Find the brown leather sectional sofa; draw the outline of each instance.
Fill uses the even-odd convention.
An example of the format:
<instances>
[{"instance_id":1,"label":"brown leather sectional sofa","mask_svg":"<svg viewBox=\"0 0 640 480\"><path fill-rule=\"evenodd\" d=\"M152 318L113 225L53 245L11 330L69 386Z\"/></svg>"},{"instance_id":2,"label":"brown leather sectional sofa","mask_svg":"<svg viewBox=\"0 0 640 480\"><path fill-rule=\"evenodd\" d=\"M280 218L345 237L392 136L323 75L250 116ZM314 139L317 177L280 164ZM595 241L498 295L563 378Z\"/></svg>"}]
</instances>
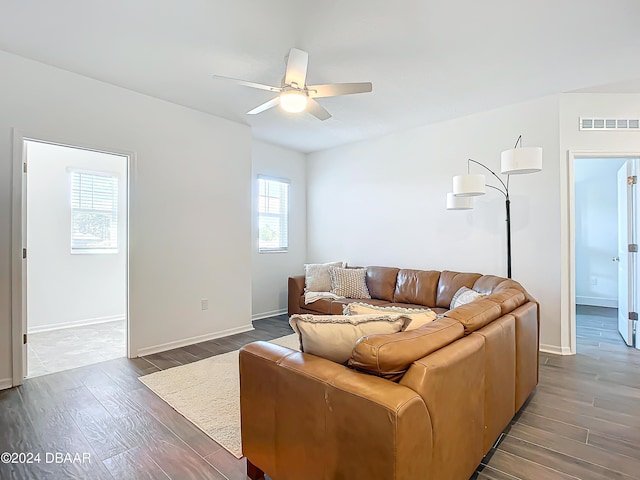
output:
<instances>
[{"instance_id":1,"label":"brown leather sectional sofa","mask_svg":"<svg viewBox=\"0 0 640 480\"><path fill-rule=\"evenodd\" d=\"M397 358L421 352L418 357L410 359L405 373L396 381L369 374L325 359L264 342L255 342L244 347L240 353L242 437L250 478L258 479L264 471L275 480L326 480L330 479L367 480L467 480L538 383L539 305L518 282L505 278L469 273L427 271L368 266L367 283L374 304L429 307L445 317L411 332L370 336L368 341L374 346L364 357L372 357L382 371ZM342 313L342 305L350 300L320 300L307 306L301 299L305 277L294 277L289 280L289 313ZM488 296L452 310L447 310L453 295L463 285ZM372 359L358 357L354 349L352 367Z\"/></svg>"}]
</instances>

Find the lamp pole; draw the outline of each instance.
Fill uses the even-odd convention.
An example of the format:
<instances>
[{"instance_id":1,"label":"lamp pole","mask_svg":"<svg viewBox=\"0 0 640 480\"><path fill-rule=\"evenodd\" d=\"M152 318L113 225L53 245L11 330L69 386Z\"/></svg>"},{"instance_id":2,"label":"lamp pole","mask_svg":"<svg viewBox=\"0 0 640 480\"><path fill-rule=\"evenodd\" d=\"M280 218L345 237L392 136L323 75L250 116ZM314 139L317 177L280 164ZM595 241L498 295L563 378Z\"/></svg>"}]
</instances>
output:
<instances>
[{"instance_id":1,"label":"lamp pole","mask_svg":"<svg viewBox=\"0 0 640 480\"><path fill-rule=\"evenodd\" d=\"M510 200L507 191L506 199L505 204L506 202L506 216L507 238L507 278L512 279L511 258L511 233L510 210Z\"/></svg>"},{"instance_id":2,"label":"lamp pole","mask_svg":"<svg viewBox=\"0 0 640 480\"><path fill-rule=\"evenodd\" d=\"M507 180L506 184L496 173L484 164L472 159L468 159L468 173L469 171L469 162L472 162L482 167L496 177L502 186L502 188L487 184L485 185L488 187L497 190L505 196L506 218L507 242L507 278L512 278L511 255L511 228L510 209L509 186L509 175L507 175Z\"/></svg>"}]
</instances>

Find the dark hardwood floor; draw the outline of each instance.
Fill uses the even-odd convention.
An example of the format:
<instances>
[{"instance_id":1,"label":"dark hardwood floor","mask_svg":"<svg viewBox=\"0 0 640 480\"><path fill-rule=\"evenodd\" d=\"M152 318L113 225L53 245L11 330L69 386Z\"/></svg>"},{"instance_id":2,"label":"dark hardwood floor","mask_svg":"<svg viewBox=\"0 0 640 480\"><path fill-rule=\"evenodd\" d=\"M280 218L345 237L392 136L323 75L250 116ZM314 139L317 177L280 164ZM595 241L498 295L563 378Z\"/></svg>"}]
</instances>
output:
<instances>
[{"instance_id":1,"label":"dark hardwood floor","mask_svg":"<svg viewBox=\"0 0 640 480\"><path fill-rule=\"evenodd\" d=\"M123 358L26 380L21 387L0 391L0 452L41 452L40 463L0 463L0 479L47 479L212 479L245 480L245 463L235 458L150 391L138 380L139 376L235 350L254 340L269 340L293 333L288 324L288 317L284 315L254 322L254 331L205 342L133 360ZM89 462L46 463L46 455L55 460L55 452L88 455Z\"/></svg>"},{"instance_id":2,"label":"dark hardwood floor","mask_svg":"<svg viewBox=\"0 0 640 480\"><path fill-rule=\"evenodd\" d=\"M0 464L0 479L12 479L212 479L245 480L245 462L234 457L176 412L137 380L138 376L234 350L253 340L268 340L292 333L285 315L253 322L256 330L133 360L120 359L27 380L23 386L0 392L0 452L40 452L42 462L29 464ZM528 403L508 428L499 445L486 458L473 478L498 480L511 479L640 479L640 351L626 347L617 334L615 317L609 309L580 308L578 323L578 355L569 357L541 354L540 384ZM45 453L89 454L90 462L45 463Z\"/></svg>"},{"instance_id":3,"label":"dark hardwood floor","mask_svg":"<svg viewBox=\"0 0 640 480\"><path fill-rule=\"evenodd\" d=\"M499 446L488 455L477 474L477 479L537 479L640 479L640 351L626 346L617 331L617 309L578 306L577 323L577 356L561 356L540 353L540 382L534 394L506 431Z\"/></svg>"}]
</instances>

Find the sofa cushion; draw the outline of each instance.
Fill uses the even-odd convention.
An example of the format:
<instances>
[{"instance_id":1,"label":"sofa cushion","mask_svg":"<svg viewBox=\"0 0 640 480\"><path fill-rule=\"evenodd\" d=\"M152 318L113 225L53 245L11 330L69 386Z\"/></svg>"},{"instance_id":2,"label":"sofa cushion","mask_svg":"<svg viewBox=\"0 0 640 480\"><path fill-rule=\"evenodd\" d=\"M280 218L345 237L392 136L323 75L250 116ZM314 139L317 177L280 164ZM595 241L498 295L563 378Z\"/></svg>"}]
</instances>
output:
<instances>
[{"instance_id":1,"label":"sofa cushion","mask_svg":"<svg viewBox=\"0 0 640 480\"><path fill-rule=\"evenodd\" d=\"M309 310L322 314L332 314L339 315L343 314L343 305L353 302L359 302L377 305L389 305L389 302L383 300L373 299L350 299L346 298L330 299L320 299L314 302L307 304L305 304L304 296L301 296L299 302L300 309Z\"/></svg>"},{"instance_id":2,"label":"sofa cushion","mask_svg":"<svg viewBox=\"0 0 640 480\"><path fill-rule=\"evenodd\" d=\"M431 310L427 308L417 309L413 309L400 307L382 306L376 306L355 302L344 305L343 312L346 315L371 314L403 315L408 317L412 320L403 330L413 330L429 323L436 319L436 314Z\"/></svg>"},{"instance_id":3,"label":"sofa cushion","mask_svg":"<svg viewBox=\"0 0 640 480\"><path fill-rule=\"evenodd\" d=\"M454 295L450 305L450 309L453 309L457 307L465 304L470 303L482 297L486 296L485 294L476 292L476 291L466 287L461 287Z\"/></svg>"},{"instance_id":4,"label":"sofa cushion","mask_svg":"<svg viewBox=\"0 0 640 480\"><path fill-rule=\"evenodd\" d=\"M436 294L440 272L434 271L430 271L402 269L398 272L393 301L395 303L401 303L416 304L431 307L435 306Z\"/></svg>"},{"instance_id":5,"label":"sofa cushion","mask_svg":"<svg viewBox=\"0 0 640 480\"><path fill-rule=\"evenodd\" d=\"M511 289L515 289L523 292L527 297L527 293L521 284L511 279L503 279L503 281L498 284L491 293L498 293L504 290Z\"/></svg>"},{"instance_id":6,"label":"sofa cushion","mask_svg":"<svg viewBox=\"0 0 640 480\"><path fill-rule=\"evenodd\" d=\"M364 304L379 305L387 305L390 303L384 300L374 299L355 299L342 298L333 300L331 304L329 309L329 313L336 315L342 315L344 310L344 306L351 303L355 302L359 302Z\"/></svg>"},{"instance_id":7,"label":"sofa cushion","mask_svg":"<svg viewBox=\"0 0 640 480\"><path fill-rule=\"evenodd\" d=\"M481 274L471 273L463 273L448 271L442 271L438 282L436 302L435 306L443 308L449 308L454 294L462 287L472 288L477 279L481 277Z\"/></svg>"},{"instance_id":8,"label":"sofa cushion","mask_svg":"<svg viewBox=\"0 0 640 480\"><path fill-rule=\"evenodd\" d=\"M481 275L476 281L473 286L473 290L488 295L494 292L493 291L505 278L492 275Z\"/></svg>"},{"instance_id":9,"label":"sofa cushion","mask_svg":"<svg viewBox=\"0 0 640 480\"><path fill-rule=\"evenodd\" d=\"M501 306L501 314L504 315L511 312L526 302L526 297L523 291L513 288L508 288L485 297Z\"/></svg>"},{"instance_id":10,"label":"sofa cushion","mask_svg":"<svg viewBox=\"0 0 640 480\"><path fill-rule=\"evenodd\" d=\"M524 288L517 282L511 279L504 279L506 278L490 275L484 275L477 279L473 287L475 291L489 295L495 293L508 289L516 289L525 292Z\"/></svg>"},{"instance_id":11,"label":"sofa cushion","mask_svg":"<svg viewBox=\"0 0 640 480\"><path fill-rule=\"evenodd\" d=\"M393 301L393 298L396 285L397 276L400 269L398 268L374 266L367 267L366 282L369 292L372 298Z\"/></svg>"},{"instance_id":12,"label":"sofa cushion","mask_svg":"<svg viewBox=\"0 0 640 480\"><path fill-rule=\"evenodd\" d=\"M348 365L359 370L391 380L398 381L414 361L418 360L462 337L464 333L464 328L459 322L445 318L436 322L432 322L417 329L413 330L390 334L377 334L365 336L358 340L349 359Z\"/></svg>"},{"instance_id":13,"label":"sofa cushion","mask_svg":"<svg viewBox=\"0 0 640 480\"><path fill-rule=\"evenodd\" d=\"M393 333L401 331L410 320L405 317L382 315L359 315L355 316L333 315L317 315L304 314L292 316L289 322L294 331L298 334L301 347L301 351L325 358L338 363L346 363L350 357L356 342L362 336L374 334Z\"/></svg>"},{"instance_id":14,"label":"sofa cushion","mask_svg":"<svg viewBox=\"0 0 640 480\"><path fill-rule=\"evenodd\" d=\"M305 292L329 292L331 289L331 283L328 270L329 266L344 267L344 262L328 262L330 263L316 264L304 264L305 274Z\"/></svg>"},{"instance_id":15,"label":"sofa cushion","mask_svg":"<svg viewBox=\"0 0 640 480\"><path fill-rule=\"evenodd\" d=\"M444 316L458 321L464 326L465 334L466 335L481 328L501 316L501 306L497 303L487 298L482 298L471 303L460 306L445 313Z\"/></svg>"},{"instance_id":16,"label":"sofa cushion","mask_svg":"<svg viewBox=\"0 0 640 480\"><path fill-rule=\"evenodd\" d=\"M300 297L299 306L302 309L306 309L316 311L322 314L331 314L331 309L332 299L326 298L320 299L314 302L305 305L304 295Z\"/></svg>"},{"instance_id":17,"label":"sofa cushion","mask_svg":"<svg viewBox=\"0 0 640 480\"><path fill-rule=\"evenodd\" d=\"M365 281L366 273L366 269L362 268L342 268L331 266L329 268L329 274L331 281L331 293L343 297L361 299L367 299L371 298Z\"/></svg>"},{"instance_id":18,"label":"sofa cushion","mask_svg":"<svg viewBox=\"0 0 640 480\"><path fill-rule=\"evenodd\" d=\"M421 309L426 307L423 305L412 304L400 303L388 303L385 305L389 306L393 306L405 308L408 308ZM449 309L450 308L430 307L429 308L438 315L440 315L448 311Z\"/></svg>"}]
</instances>

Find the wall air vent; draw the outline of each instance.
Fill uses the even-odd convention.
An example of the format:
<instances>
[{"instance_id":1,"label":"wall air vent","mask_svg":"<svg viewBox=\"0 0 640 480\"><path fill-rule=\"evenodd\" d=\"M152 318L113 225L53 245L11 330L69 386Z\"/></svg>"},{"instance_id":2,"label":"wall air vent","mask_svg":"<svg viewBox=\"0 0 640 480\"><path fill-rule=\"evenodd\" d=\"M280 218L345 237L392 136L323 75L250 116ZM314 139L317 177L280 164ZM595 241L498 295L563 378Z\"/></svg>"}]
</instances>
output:
<instances>
[{"instance_id":1,"label":"wall air vent","mask_svg":"<svg viewBox=\"0 0 640 480\"><path fill-rule=\"evenodd\" d=\"M617 130L636 131L640 131L640 119L637 118L633 119L601 118L591 117L593 118L579 117L579 130Z\"/></svg>"}]
</instances>

